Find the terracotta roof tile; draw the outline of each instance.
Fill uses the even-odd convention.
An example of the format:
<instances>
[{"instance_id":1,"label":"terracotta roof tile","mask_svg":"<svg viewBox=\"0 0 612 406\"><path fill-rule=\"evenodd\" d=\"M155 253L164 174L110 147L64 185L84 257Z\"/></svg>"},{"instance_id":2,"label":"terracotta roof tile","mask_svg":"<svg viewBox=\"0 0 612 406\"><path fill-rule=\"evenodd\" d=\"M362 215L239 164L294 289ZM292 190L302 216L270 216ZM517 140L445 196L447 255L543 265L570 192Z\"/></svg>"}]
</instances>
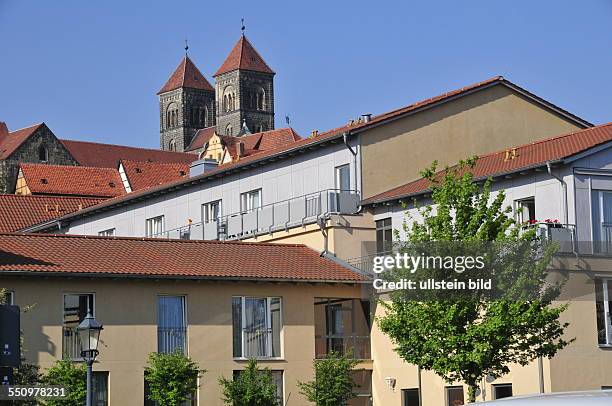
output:
<instances>
[{"instance_id":1,"label":"terracotta roof tile","mask_svg":"<svg viewBox=\"0 0 612 406\"><path fill-rule=\"evenodd\" d=\"M475 178L479 179L498 176L544 165L549 161L556 161L568 158L592 148L612 141L612 123L601 125L528 144L508 148L502 151L479 156L475 166L472 171ZM421 194L429 190L432 183L425 178L421 178L364 200L363 204L379 203ZM445 171L439 171L436 176L441 177Z\"/></svg>"},{"instance_id":2,"label":"terracotta roof tile","mask_svg":"<svg viewBox=\"0 0 612 406\"><path fill-rule=\"evenodd\" d=\"M204 147L215 133L215 127L206 127L208 128L199 129L187 148L187 151L191 151L199 149Z\"/></svg>"},{"instance_id":3,"label":"terracotta roof tile","mask_svg":"<svg viewBox=\"0 0 612 406\"><path fill-rule=\"evenodd\" d=\"M51 220L64 215L96 204L104 199L94 198L68 197L46 196L23 196L8 194L0 194L0 232L13 232L35 224Z\"/></svg>"},{"instance_id":4,"label":"terracotta roof tile","mask_svg":"<svg viewBox=\"0 0 612 406\"><path fill-rule=\"evenodd\" d=\"M180 88L189 88L206 90L214 92L214 89L198 69L188 56L185 56L171 76L158 93L159 94Z\"/></svg>"},{"instance_id":5,"label":"terracotta roof tile","mask_svg":"<svg viewBox=\"0 0 612 406\"><path fill-rule=\"evenodd\" d=\"M226 59L221 66L213 76L217 76L238 69L274 74L274 72L267 64L244 35L243 34L239 40L233 48Z\"/></svg>"},{"instance_id":6,"label":"terracotta roof tile","mask_svg":"<svg viewBox=\"0 0 612 406\"><path fill-rule=\"evenodd\" d=\"M104 198L115 197L125 194L125 190L117 169L76 166L68 166L21 163L20 168L29 189L32 194L41 194L52 195L102 197Z\"/></svg>"},{"instance_id":7,"label":"terracotta roof tile","mask_svg":"<svg viewBox=\"0 0 612 406\"><path fill-rule=\"evenodd\" d=\"M239 142L243 142L245 149L245 154L239 159L252 155L271 150L275 150L281 148L292 145L296 142L302 139L292 128L283 128L281 129L271 130L238 137L231 137L227 136L223 137L223 141L227 147L233 160L238 159L236 145Z\"/></svg>"},{"instance_id":8,"label":"terracotta roof tile","mask_svg":"<svg viewBox=\"0 0 612 406\"><path fill-rule=\"evenodd\" d=\"M41 127L45 123L41 123L29 127L11 132L7 134L2 134L0 137L0 160L8 158L15 150Z\"/></svg>"},{"instance_id":9,"label":"terracotta roof tile","mask_svg":"<svg viewBox=\"0 0 612 406\"><path fill-rule=\"evenodd\" d=\"M113 168L118 168L119 160L126 159L140 161L147 161L165 163L190 163L197 159L196 155L192 153L175 152L152 149L97 143L71 140L60 140L63 144L82 167L83 166Z\"/></svg>"},{"instance_id":10,"label":"terracotta roof tile","mask_svg":"<svg viewBox=\"0 0 612 406\"><path fill-rule=\"evenodd\" d=\"M43 234L0 234L0 273L29 272L61 274L122 275L165 277L185 277L218 279L237 278L260 280L325 281L346 282L363 282L367 280L364 276L321 256L315 251L303 245L258 243L172 240L112 237L75 236Z\"/></svg>"},{"instance_id":11,"label":"terracotta roof tile","mask_svg":"<svg viewBox=\"0 0 612 406\"><path fill-rule=\"evenodd\" d=\"M132 190L134 191L171 182L180 179L189 175L189 171L190 165L186 163L166 163L142 162L127 160L122 160L121 163L124 169Z\"/></svg>"}]
</instances>

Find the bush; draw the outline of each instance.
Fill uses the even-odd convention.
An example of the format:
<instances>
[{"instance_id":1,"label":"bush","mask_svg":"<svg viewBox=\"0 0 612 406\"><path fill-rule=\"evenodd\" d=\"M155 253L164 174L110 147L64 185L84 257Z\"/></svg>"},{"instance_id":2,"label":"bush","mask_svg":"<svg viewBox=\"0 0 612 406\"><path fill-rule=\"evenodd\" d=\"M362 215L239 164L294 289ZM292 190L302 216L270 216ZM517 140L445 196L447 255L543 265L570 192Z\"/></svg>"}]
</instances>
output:
<instances>
[{"instance_id":1,"label":"bush","mask_svg":"<svg viewBox=\"0 0 612 406\"><path fill-rule=\"evenodd\" d=\"M300 391L309 401L314 403L318 406L339 406L346 405L347 401L355 396L353 390L356 385L351 376L351 372L358 362L352 358L351 354L344 355L334 352L330 352L326 358L314 360L313 364L315 372L315 380L305 383L299 382Z\"/></svg>"},{"instance_id":2,"label":"bush","mask_svg":"<svg viewBox=\"0 0 612 406\"><path fill-rule=\"evenodd\" d=\"M68 391L68 397L61 400L47 400L43 403L48 406L81 406L85 403L86 397L86 380L87 372L85 364L76 364L68 360L59 360L50 368L44 374L41 381L44 385L57 385L65 387Z\"/></svg>"},{"instance_id":3,"label":"bush","mask_svg":"<svg viewBox=\"0 0 612 406\"><path fill-rule=\"evenodd\" d=\"M267 368L259 370L256 360L251 359L248 363L247 367L231 380L221 377L218 382L223 386L224 403L236 406L275 406L279 404L277 397L277 389L272 377L271 371Z\"/></svg>"},{"instance_id":4,"label":"bush","mask_svg":"<svg viewBox=\"0 0 612 406\"><path fill-rule=\"evenodd\" d=\"M199 365L179 351L170 354L164 353L151 353L149 356L149 365L145 369L145 378L149 386L150 393L149 399L155 401L161 406L178 406L183 402L190 399L198 387L197 378L207 371L199 369Z\"/></svg>"}]
</instances>

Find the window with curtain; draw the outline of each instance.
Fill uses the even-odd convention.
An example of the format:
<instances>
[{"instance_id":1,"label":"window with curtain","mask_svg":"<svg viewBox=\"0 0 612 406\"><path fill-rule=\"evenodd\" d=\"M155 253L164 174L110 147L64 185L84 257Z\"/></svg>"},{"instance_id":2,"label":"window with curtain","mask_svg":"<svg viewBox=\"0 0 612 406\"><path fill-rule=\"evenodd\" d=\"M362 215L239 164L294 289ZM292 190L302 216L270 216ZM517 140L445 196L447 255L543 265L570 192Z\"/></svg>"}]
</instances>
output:
<instances>
[{"instance_id":1,"label":"window with curtain","mask_svg":"<svg viewBox=\"0 0 612 406\"><path fill-rule=\"evenodd\" d=\"M247 192L241 194L241 212L249 212L258 209L262 206L262 198L261 189L251 191Z\"/></svg>"},{"instance_id":2,"label":"window with curtain","mask_svg":"<svg viewBox=\"0 0 612 406\"><path fill-rule=\"evenodd\" d=\"M232 302L233 328L233 356L237 358L277 358L281 356L280 339L280 333L282 326L281 299L277 297L233 297Z\"/></svg>"},{"instance_id":3,"label":"window with curtain","mask_svg":"<svg viewBox=\"0 0 612 406\"><path fill-rule=\"evenodd\" d=\"M186 334L187 330L185 308L185 296L159 296L157 309L158 315L158 352L163 353L171 353L178 350L186 354Z\"/></svg>"},{"instance_id":4,"label":"window with curtain","mask_svg":"<svg viewBox=\"0 0 612 406\"><path fill-rule=\"evenodd\" d=\"M62 351L64 359L80 359L80 345L77 330L78 325L83 321L89 311L95 318L94 299L94 294L88 294L72 293L64 295L63 312L63 347Z\"/></svg>"},{"instance_id":5,"label":"window with curtain","mask_svg":"<svg viewBox=\"0 0 612 406\"><path fill-rule=\"evenodd\" d=\"M159 236L164 232L164 215L155 217L146 220L146 237L150 237Z\"/></svg>"},{"instance_id":6,"label":"window with curtain","mask_svg":"<svg viewBox=\"0 0 612 406\"><path fill-rule=\"evenodd\" d=\"M108 406L108 372L100 371L95 371L92 376L93 396L93 406Z\"/></svg>"},{"instance_id":7,"label":"window with curtain","mask_svg":"<svg viewBox=\"0 0 612 406\"><path fill-rule=\"evenodd\" d=\"M221 200L217 200L215 201L209 202L202 205L202 222L207 223L218 220L222 214L221 209L222 207Z\"/></svg>"}]
</instances>

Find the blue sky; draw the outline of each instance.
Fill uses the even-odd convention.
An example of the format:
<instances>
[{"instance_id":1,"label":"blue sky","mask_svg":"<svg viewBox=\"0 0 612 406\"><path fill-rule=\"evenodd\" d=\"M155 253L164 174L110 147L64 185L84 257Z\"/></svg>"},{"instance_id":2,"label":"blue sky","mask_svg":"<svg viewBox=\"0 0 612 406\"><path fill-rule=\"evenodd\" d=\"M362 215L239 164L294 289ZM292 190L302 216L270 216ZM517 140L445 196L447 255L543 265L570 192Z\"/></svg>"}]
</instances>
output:
<instances>
[{"instance_id":1,"label":"blue sky","mask_svg":"<svg viewBox=\"0 0 612 406\"><path fill-rule=\"evenodd\" d=\"M380 113L500 74L546 99L594 123L612 122L612 0L516 0L512 1L470 0L346 2L336 1L145 1L36 1L0 0L0 121L6 121L11 131L44 120L58 137L158 148L159 139L157 92L182 58L184 38L189 38L190 56L209 80L240 36L240 18L246 18L247 36L277 74L275 81L277 127L284 126L284 116L290 115L293 127L305 136L313 129L326 130L366 112Z\"/></svg>"}]
</instances>

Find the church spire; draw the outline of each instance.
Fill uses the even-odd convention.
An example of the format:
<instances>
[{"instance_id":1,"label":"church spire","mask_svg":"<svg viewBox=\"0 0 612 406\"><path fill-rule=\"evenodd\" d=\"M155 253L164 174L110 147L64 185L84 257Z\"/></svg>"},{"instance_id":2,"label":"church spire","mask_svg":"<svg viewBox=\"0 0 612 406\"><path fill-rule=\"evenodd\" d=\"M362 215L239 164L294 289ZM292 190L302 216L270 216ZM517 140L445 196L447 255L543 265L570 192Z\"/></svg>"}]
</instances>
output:
<instances>
[{"instance_id":1,"label":"church spire","mask_svg":"<svg viewBox=\"0 0 612 406\"><path fill-rule=\"evenodd\" d=\"M157 94L159 94L180 88L188 88L214 91L214 89L187 55L188 46L186 41L185 50L185 56L177 67L174 72Z\"/></svg>"},{"instance_id":2,"label":"church spire","mask_svg":"<svg viewBox=\"0 0 612 406\"><path fill-rule=\"evenodd\" d=\"M221 66L213 76L218 76L231 71L238 70L246 70L270 74L274 74L274 72L267 64L246 37L243 32L240 38L230 52L228 56Z\"/></svg>"}]
</instances>

